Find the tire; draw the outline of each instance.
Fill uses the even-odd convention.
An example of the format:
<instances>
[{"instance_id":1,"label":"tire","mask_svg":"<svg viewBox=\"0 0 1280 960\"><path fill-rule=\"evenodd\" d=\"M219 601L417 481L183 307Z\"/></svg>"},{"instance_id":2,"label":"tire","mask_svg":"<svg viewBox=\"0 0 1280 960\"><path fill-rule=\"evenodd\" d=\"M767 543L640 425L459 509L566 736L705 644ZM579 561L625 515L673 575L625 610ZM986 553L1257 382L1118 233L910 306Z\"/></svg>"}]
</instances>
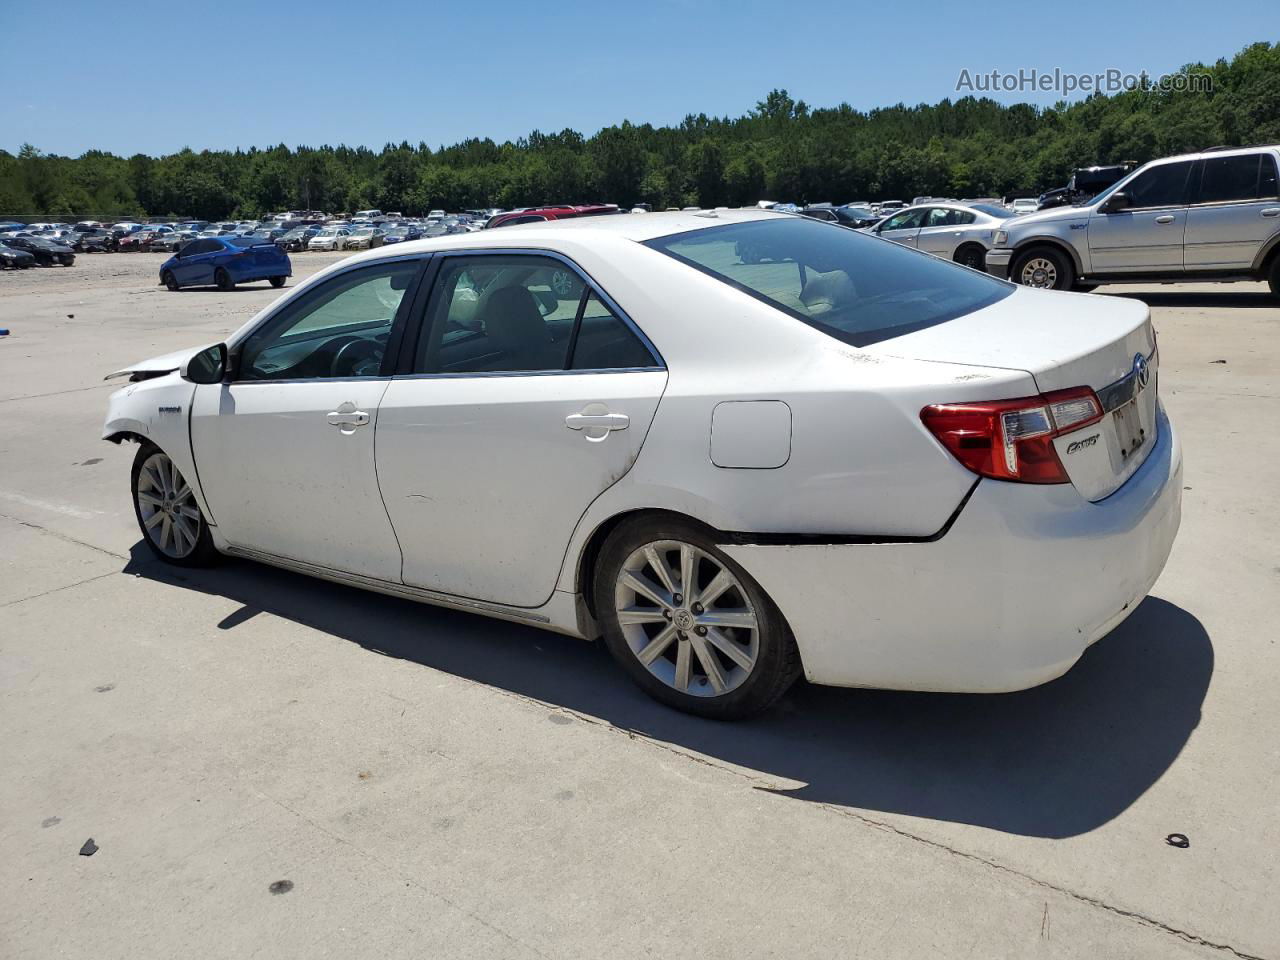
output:
<instances>
[{"instance_id":1,"label":"tire","mask_svg":"<svg viewBox=\"0 0 1280 960\"><path fill-rule=\"evenodd\" d=\"M625 521L611 533L602 548L594 572L595 605L608 649L632 680L656 700L687 713L719 720L739 719L759 714L774 704L801 674L800 655L784 617L757 582L742 568L722 552L702 526L676 516L654 514ZM682 592L685 567L689 565L697 592L692 599ZM721 585L704 610L699 601ZM653 564L665 566L665 579Z\"/></svg>"},{"instance_id":2,"label":"tire","mask_svg":"<svg viewBox=\"0 0 1280 960\"><path fill-rule=\"evenodd\" d=\"M167 289L172 292L176 292L180 289L179 285L171 271L165 270L161 278L162 282Z\"/></svg>"},{"instance_id":3,"label":"tire","mask_svg":"<svg viewBox=\"0 0 1280 960\"><path fill-rule=\"evenodd\" d=\"M1280 253L1276 253L1271 259L1269 272L1267 278L1270 289L1273 296L1280 298Z\"/></svg>"},{"instance_id":4,"label":"tire","mask_svg":"<svg viewBox=\"0 0 1280 960\"><path fill-rule=\"evenodd\" d=\"M217 288L222 291L230 291L234 289L235 285L228 272L223 268L218 268L215 272L214 278Z\"/></svg>"},{"instance_id":5,"label":"tire","mask_svg":"<svg viewBox=\"0 0 1280 960\"><path fill-rule=\"evenodd\" d=\"M188 484L166 454L154 444L142 442L135 457L131 472L131 492L136 516L143 539L153 554L165 563L186 567L208 566L218 561L219 555L214 545L205 519Z\"/></svg>"},{"instance_id":6,"label":"tire","mask_svg":"<svg viewBox=\"0 0 1280 960\"><path fill-rule=\"evenodd\" d=\"M286 281L286 277L282 276L269 277L269 282L272 287L277 289L283 287Z\"/></svg>"},{"instance_id":7,"label":"tire","mask_svg":"<svg viewBox=\"0 0 1280 960\"><path fill-rule=\"evenodd\" d=\"M985 263L986 249L976 244L968 244L959 248L954 255L954 262L985 273Z\"/></svg>"},{"instance_id":8,"label":"tire","mask_svg":"<svg viewBox=\"0 0 1280 960\"><path fill-rule=\"evenodd\" d=\"M1030 249L1015 257L1009 279L1014 283L1044 289L1071 290L1075 281L1075 270L1069 256L1052 247L1043 246Z\"/></svg>"}]
</instances>

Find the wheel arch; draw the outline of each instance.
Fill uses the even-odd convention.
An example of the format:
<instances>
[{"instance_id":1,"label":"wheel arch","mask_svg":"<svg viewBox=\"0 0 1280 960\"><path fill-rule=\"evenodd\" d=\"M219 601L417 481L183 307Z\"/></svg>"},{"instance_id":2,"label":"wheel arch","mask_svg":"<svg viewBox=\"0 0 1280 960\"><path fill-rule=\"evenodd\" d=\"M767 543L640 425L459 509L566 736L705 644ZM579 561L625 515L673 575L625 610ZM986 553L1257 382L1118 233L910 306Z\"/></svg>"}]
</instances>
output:
<instances>
[{"instance_id":1,"label":"wheel arch","mask_svg":"<svg viewBox=\"0 0 1280 960\"><path fill-rule=\"evenodd\" d=\"M601 520L586 539L574 566L575 586L582 597L587 610L593 619L598 619L594 583L594 570L601 551L611 534L624 523L640 517L665 517L698 527L714 540L720 540L724 535L713 526L695 517L670 509L654 507L638 507L619 512Z\"/></svg>"},{"instance_id":2,"label":"wheel arch","mask_svg":"<svg viewBox=\"0 0 1280 960\"><path fill-rule=\"evenodd\" d=\"M1037 247L1051 247L1068 256L1072 263L1078 278L1086 272L1078 252L1073 246L1054 236L1037 235L1020 242L1015 246L1010 262L1010 274L1012 275L1014 262L1020 257Z\"/></svg>"},{"instance_id":3,"label":"wheel arch","mask_svg":"<svg viewBox=\"0 0 1280 960\"><path fill-rule=\"evenodd\" d=\"M1263 245L1252 267L1264 277L1271 265L1280 255L1280 230Z\"/></svg>"}]
</instances>

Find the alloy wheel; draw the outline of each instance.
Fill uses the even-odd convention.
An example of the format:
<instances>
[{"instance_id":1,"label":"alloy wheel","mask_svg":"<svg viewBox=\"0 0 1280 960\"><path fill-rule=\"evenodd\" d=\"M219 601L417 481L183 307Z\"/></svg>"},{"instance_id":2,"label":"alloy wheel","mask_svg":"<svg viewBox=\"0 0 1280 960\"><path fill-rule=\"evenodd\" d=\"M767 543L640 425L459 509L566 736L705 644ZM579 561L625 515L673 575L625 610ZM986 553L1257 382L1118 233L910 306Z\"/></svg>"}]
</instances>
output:
<instances>
[{"instance_id":1,"label":"alloy wheel","mask_svg":"<svg viewBox=\"0 0 1280 960\"><path fill-rule=\"evenodd\" d=\"M1035 257L1030 259L1024 264L1020 274L1020 282L1024 285L1039 288L1053 288L1056 284L1058 278L1057 267L1052 261L1042 257Z\"/></svg>"},{"instance_id":2,"label":"alloy wheel","mask_svg":"<svg viewBox=\"0 0 1280 960\"><path fill-rule=\"evenodd\" d=\"M661 539L644 545L632 552L619 570L614 591L615 611L621 631L630 651L649 673L676 691L695 697L717 697L736 689L751 675L759 656L760 622L743 586L721 560L688 542Z\"/></svg>"},{"instance_id":3,"label":"alloy wheel","mask_svg":"<svg viewBox=\"0 0 1280 960\"><path fill-rule=\"evenodd\" d=\"M194 551L201 535L202 516L195 502L192 490L168 456L161 452L156 452L145 460L138 473L135 494L144 531L153 544L166 556L175 559L184 559Z\"/></svg>"}]
</instances>

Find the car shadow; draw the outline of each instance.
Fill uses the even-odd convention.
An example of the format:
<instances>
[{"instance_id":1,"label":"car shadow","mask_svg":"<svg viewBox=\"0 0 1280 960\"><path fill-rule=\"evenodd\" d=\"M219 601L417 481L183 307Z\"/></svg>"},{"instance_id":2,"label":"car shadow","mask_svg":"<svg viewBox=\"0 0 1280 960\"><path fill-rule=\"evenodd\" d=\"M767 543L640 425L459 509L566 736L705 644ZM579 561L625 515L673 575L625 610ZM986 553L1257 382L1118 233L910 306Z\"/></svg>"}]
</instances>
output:
<instances>
[{"instance_id":1,"label":"car shadow","mask_svg":"<svg viewBox=\"0 0 1280 960\"><path fill-rule=\"evenodd\" d=\"M1243 291L1239 292L1153 291L1110 290L1103 288L1097 292L1106 295L1139 300L1152 307L1189 308L1280 308L1280 299L1266 292Z\"/></svg>"},{"instance_id":2,"label":"car shadow","mask_svg":"<svg viewBox=\"0 0 1280 960\"><path fill-rule=\"evenodd\" d=\"M1215 661L1209 637L1195 616L1162 599L1148 597L1121 627L1090 649L1066 676L1033 690L1010 694L975 696L825 688L802 682L768 715L740 723L709 722L667 709L642 694L613 663L602 645L481 617L331 584L263 565L234 560L208 570L181 570L158 563L139 542L125 572L232 600L242 606L216 625L229 630L264 612L312 627L381 655L402 659L609 722L615 726L796 785L760 788L798 799L849 808L970 824L1019 835L1061 839L1094 830L1126 810L1169 769L1197 725Z\"/></svg>"}]
</instances>

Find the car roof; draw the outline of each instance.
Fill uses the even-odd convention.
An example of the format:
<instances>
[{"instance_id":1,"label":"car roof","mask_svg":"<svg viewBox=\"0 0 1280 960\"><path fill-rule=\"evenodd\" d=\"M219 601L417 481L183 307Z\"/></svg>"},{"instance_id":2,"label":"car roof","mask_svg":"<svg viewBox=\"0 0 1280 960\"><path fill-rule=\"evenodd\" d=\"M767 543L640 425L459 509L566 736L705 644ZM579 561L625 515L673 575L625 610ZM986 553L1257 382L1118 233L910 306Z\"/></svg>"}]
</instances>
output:
<instances>
[{"instance_id":1,"label":"car roof","mask_svg":"<svg viewBox=\"0 0 1280 960\"><path fill-rule=\"evenodd\" d=\"M1280 152L1280 144L1260 144L1258 145L1223 148L1213 148L1202 151L1160 158L1150 162L1145 166L1151 166L1174 162L1193 160L1212 157L1214 158L1245 154L1256 153L1260 151Z\"/></svg>"}]
</instances>

